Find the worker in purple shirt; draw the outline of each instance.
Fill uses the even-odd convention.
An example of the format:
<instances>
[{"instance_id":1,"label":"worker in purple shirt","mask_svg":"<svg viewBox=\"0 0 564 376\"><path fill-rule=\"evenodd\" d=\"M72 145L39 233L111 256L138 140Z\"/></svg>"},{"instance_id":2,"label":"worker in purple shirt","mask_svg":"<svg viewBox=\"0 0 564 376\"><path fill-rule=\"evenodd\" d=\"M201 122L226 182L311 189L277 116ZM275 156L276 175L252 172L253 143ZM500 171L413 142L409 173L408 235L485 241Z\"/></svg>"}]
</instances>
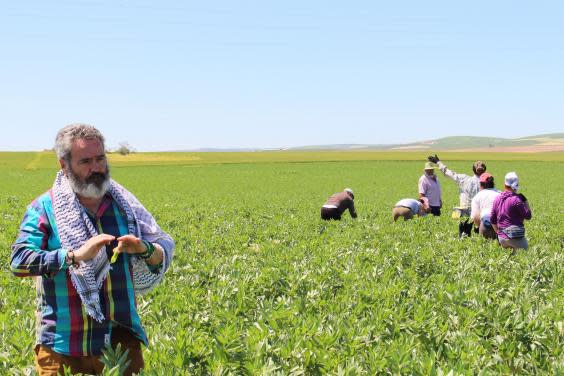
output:
<instances>
[{"instance_id":1,"label":"worker in purple shirt","mask_svg":"<svg viewBox=\"0 0 564 376\"><path fill-rule=\"evenodd\" d=\"M424 169L424 174L420 177L418 185L420 198L426 197L428 201L430 209L431 214L435 216L441 216L442 198L441 187L437 176L434 171L435 169L434 164L430 162L426 162Z\"/></svg>"},{"instance_id":2,"label":"worker in purple shirt","mask_svg":"<svg viewBox=\"0 0 564 376\"><path fill-rule=\"evenodd\" d=\"M345 188L343 192L336 193L329 197L321 209L321 218L324 220L340 220L342 213L348 209L352 218L356 218L357 215L354 204L354 194L351 188Z\"/></svg>"},{"instance_id":3,"label":"worker in purple shirt","mask_svg":"<svg viewBox=\"0 0 564 376\"><path fill-rule=\"evenodd\" d=\"M528 242L525 233L524 220L530 220L532 216L532 212L524 195L517 193L519 186L519 178L515 172L508 172L505 177L505 190L498 195L494 201L491 212L490 221L498 236L499 243L503 248L524 249L528 249Z\"/></svg>"}]
</instances>

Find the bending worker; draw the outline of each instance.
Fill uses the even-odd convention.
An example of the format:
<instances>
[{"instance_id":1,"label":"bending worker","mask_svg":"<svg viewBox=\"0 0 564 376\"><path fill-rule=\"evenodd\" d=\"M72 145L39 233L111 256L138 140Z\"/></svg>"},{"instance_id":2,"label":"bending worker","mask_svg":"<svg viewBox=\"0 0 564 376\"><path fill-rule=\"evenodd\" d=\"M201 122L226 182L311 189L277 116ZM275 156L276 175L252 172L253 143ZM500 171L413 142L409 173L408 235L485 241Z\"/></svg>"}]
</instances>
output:
<instances>
[{"instance_id":1,"label":"bending worker","mask_svg":"<svg viewBox=\"0 0 564 376\"><path fill-rule=\"evenodd\" d=\"M517 193L519 189L519 178L515 172L508 172L505 177L505 184L504 191L497 196L494 201L492 207L490 221L498 236L498 241L503 248L522 249L528 249L528 241L525 235L524 221L532 219L532 213L527 200L523 194Z\"/></svg>"},{"instance_id":2,"label":"bending worker","mask_svg":"<svg viewBox=\"0 0 564 376\"><path fill-rule=\"evenodd\" d=\"M329 197L325 204L321 207L321 218L324 220L340 220L343 212L348 209L352 218L356 218L357 215L354 204L354 194L351 188L346 188L343 192L336 193Z\"/></svg>"},{"instance_id":3,"label":"bending worker","mask_svg":"<svg viewBox=\"0 0 564 376\"><path fill-rule=\"evenodd\" d=\"M491 224L490 219L493 202L500 193L494 186L494 177L490 174L486 172L480 176L480 191L472 200L472 204L471 218L474 224L475 228L479 228L479 233L486 238L495 240L497 237L496 233Z\"/></svg>"},{"instance_id":4,"label":"bending worker","mask_svg":"<svg viewBox=\"0 0 564 376\"><path fill-rule=\"evenodd\" d=\"M422 197L418 200L409 198L403 199L397 202L392 210L392 214L394 222L400 217L404 217L404 221L412 219L415 215L420 216L424 216L431 211L427 197Z\"/></svg>"}]
</instances>

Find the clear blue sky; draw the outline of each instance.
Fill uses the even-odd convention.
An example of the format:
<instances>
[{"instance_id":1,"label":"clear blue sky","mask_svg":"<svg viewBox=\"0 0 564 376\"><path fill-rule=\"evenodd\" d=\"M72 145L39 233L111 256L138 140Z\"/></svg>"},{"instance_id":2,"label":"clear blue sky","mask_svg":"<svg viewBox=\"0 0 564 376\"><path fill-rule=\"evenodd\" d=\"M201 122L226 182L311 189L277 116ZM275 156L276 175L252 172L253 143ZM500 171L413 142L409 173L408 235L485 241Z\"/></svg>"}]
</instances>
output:
<instances>
[{"instance_id":1,"label":"clear blue sky","mask_svg":"<svg viewBox=\"0 0 564 376\"><path fill-rule=\"evenodd\" d=\"M89 122L104 132L109 147L125 140L137 150L173 150L206 147L278 147L338 143L399 143L456 135L474 135L512 137L564 131L564 2L558 1L281 1L113 1L64 0L3 2L0 14L0 150L36 150L51 147L57 130L70 122Z\"/></svg>"}]
</instances>

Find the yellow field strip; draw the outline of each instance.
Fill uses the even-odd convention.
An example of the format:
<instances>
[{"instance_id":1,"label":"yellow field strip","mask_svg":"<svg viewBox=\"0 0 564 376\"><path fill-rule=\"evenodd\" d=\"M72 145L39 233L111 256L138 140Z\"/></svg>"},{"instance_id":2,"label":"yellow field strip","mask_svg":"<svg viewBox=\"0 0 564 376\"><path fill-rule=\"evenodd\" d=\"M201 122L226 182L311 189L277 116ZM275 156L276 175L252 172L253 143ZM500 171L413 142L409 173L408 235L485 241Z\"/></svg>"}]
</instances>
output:
<instances>
[{"instance_id":1,"label":"yellow field strip","mask_svg":"<svg viewBox=\"0 0 564 376\"><path fill-rule=\"evenodd\" d=\"M126 156L110 153L108 157L111 165L116 166L128 165L132 166L153 165L194 165L240 163L315 162L348 161L390 160L409 161L424 161L429 154L435 151L398 151L394 152L386 151L266 151L264 152L162 152L134 153ZM528 153L462 152L453 152L437 151L442 160L455 160L520 161L564 161L564 152ZM58 164L54 152L45 151L43 152L0 152L0 167L7 168L57 168Z\"/></svg>"}]
</instances>

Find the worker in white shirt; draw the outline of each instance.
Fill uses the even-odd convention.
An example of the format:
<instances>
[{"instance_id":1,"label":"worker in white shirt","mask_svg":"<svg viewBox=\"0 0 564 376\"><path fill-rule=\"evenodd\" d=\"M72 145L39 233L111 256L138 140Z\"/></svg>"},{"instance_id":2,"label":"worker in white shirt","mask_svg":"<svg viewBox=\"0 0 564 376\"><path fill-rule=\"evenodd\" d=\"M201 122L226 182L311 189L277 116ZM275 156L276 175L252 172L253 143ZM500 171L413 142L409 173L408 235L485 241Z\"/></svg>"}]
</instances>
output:
<instances>
[{"instance_id":1,"label":"worker in white shirt","mask_svg":"<svg viewBox=\"0 0 564 376\"><path fill-rule=\"evenodd\" d=\"M474 197L471 202L471 212L470 216L476 228L479 228L479 233L486 238L494 240L497 239L497 235L490 222L490 215L494 200L500 193L494 186L494 177L490 174L488 172L481 174L479 182L480 182L480 190Z\"/></svg>"}]
</instances>

